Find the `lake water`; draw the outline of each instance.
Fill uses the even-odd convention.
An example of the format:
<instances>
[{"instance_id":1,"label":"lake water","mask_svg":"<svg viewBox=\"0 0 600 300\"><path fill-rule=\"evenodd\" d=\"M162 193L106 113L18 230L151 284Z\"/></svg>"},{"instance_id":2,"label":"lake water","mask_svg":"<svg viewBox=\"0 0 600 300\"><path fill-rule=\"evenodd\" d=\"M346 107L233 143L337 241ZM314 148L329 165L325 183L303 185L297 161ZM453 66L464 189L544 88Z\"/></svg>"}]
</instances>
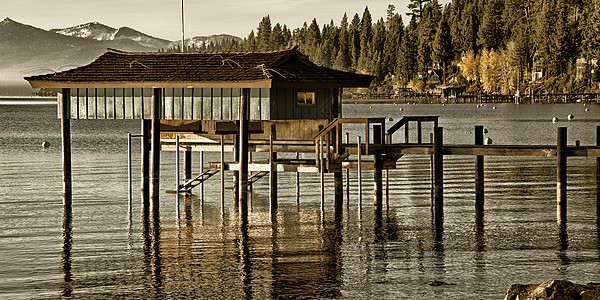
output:
<instances>
[{"instance_id":1,"label":"lake water","mask_svg":"<svg viewBox=\"0 0 600 300\"><path fill-rule=\"evenodd\" d=\"M300 206L295 201L295 173L279 173L279 207L276 217L270 217L266 178L254 185L248 227L240 227L232 202L231 190L227 190L225 214L221 217L218 175L207 182L203 198L197 189L191 199L182 200L181 219L177 221L174 196L163 192L174 187L174 153L164 152L161 159L161 228L158 242L151 242L141 226L139 191L139 152L134 152L134 197L132 221L128 217L127 132L139 133L139 121L72 121L73 177L74 184L72 232L64 239L60 150L60 128L55 105L26 105L22 103L4 103L0 108L0 298L7 299L181 298L228 299L248 298L433 299L501 299L511 283L537 283L549 279L564 279L582 283L600 280L600 241L596 223L595 159L570 158L568 164L568 223L566 233L559 231L556 222L556 158L485 157L485 213L482 225L476 222L473 157L445 156L444 234L436 239L431 214L430 156L405 156L398 161L397 169L390 171L389 201L381 218L376 218L372 208L372 171L364 171L362 215L357 208L357 171L350 171L351 197L344 200L343 221L333 222L333 175L326 174L326 203L323 217L320 212L319 174L302 174ZM538 105L489 104L479 109L474 105L349 105L344 105L344 117L366 116L399 119L404 115L439 115L446 143L473 143L474 125L484 125L495 144L556 144L556 127L568 126L568 143L595 144L595 131L600 122L600 105ZM433 279L456 284L436 287L426 284ZM194 169L199 169L199 155L194 153ZM218 154L207 154L205 159L217 160ZM355 142L358 129L351 131L351 139ZM231 173L226 173L226 183L232 183ZM43 140L50 143L50 148L42 149ZM562 121L552 124L554 115ZM568 113L576 117L567 122ZM138 140L132 145L139 150Z\"/></svg>"}]
</instances>

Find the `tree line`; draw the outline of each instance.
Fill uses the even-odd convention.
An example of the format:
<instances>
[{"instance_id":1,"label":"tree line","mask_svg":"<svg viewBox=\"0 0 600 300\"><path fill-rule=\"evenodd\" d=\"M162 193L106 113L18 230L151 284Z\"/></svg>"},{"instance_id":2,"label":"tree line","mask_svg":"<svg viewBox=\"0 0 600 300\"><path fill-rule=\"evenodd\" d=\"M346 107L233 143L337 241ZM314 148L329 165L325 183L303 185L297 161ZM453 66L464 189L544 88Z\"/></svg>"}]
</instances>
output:
<instances>
[{"instance_id":1,"label":"tree line","mask_svg":"<svg viewBox=\"0 0 600 300\"><path fill-rule=\"evenodd\" d=\"M600 56L600 2L596 0L453 0L443 7L437 0L411 0L408 6L410 21L406 25L393 4L388 5L386 17L374 20L367 6L361 16L357 12L351 19L345 13L337 26L333 20L321 26L315 19L294 30L278 23L273 26L269 16L265 16L242 42L224 41L218 45L205 45L203 50L232 51L268 51L296 46L315 63L335 69L372 75L376 77L370 90L389 93L394 86L403 86L422 92L441 84L460 86L466 86L468 92L480 92L502 94L550 92L560 93L589 91L598 88L600 80L600 67L596 63ZM433 84L430 74L434 73L443 75Z\"/></svg>"}]
</instances>

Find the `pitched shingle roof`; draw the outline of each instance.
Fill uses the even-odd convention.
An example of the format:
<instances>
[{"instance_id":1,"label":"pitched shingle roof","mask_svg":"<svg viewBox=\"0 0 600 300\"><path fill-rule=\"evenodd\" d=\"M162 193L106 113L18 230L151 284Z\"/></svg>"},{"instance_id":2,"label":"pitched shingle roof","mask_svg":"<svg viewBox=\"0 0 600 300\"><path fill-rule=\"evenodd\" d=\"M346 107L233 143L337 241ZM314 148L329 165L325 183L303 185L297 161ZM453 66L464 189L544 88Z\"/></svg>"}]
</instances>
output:
<instances>
[{"instance_id":1,"label":"pitched shingle roof","mask_svg":"<svg viewBox=\"0 0 600 300\"><path fill-rule=\"evenodd\" d=\"M126 52L110 49L88 65L58 73L28 77L24 78L35 88L104 87L233 87L237 88L264 87L367 87L375 77L339 71L315 65L295 48L270 52L249 52L235 53L231 52L171 53L138 53Z\"/></svg>"}]
</instances>

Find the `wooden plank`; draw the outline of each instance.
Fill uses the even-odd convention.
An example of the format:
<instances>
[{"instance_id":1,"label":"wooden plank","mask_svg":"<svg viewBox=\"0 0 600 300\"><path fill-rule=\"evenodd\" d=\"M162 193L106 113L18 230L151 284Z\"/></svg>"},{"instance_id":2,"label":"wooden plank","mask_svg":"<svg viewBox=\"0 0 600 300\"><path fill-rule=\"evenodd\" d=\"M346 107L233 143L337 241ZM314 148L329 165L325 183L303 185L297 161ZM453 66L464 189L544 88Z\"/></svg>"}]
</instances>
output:
<instances>
[{"instance_id":1,"label":"wooden plank","mask_svg":"<svg viewBox=\"0 0 600 300\"><path fill-rule=\"evenodd\" d=\"M189 88L185 88L183 91L183 113L184 111L183 118L185 120L192 120L193 118L193 99L192 97L193 89Z\"/></svg>"},{"instance_id":2,"label":"wooden plank","mask_svg":"<svg viewBox=\"0 0 600 300\"><path fill-rule=\"evenodd\" d=\"M223 106L222 115L222 119L225 120L232 120L231 115L232 115L231 110L231 101L232 103L231 94L231 89L229 88L226 88L222 89L222 108Z\"/></svg>"},{"instance_id":3,"label":"wooden plank","mask_svg":"<svg viewBox=\"0 0 600 300\"><path fill-rule=\"evenodd\" d=\"M135 109L134 105L133 90L132 88L127 88L125 89L124 90L124 98L125 114L124 118L127 119L134 119Z\"/></svg>"},{"instance_id":4,"label":"wooden plank","mask_svg":"<svg viewBox=\"0 0 600 300\"><path fill-rule=\"evenodd\" d=\"M222 102L222 92L221 88L215 88L213 89L212 90L212 115L211 119L214 120L222 120L222 109L223 111Z\"/></svg>"},{"instance_id":5,"label":"wooden plank","mask_svg":"<svg viewBox=\"0 0 600 300\"><path fill-rule=\"evenodd\" d=\"M270 89L266 88L262 88L261 90L260 88L260 99L261 103L260 108L261 106L260 119L263 120L270 120L270 102L271 104L270 97Z\"/></svg>"},{"instance_id":6,"label":"wooden plank","mask_svg":"<svg viewBox=\"0 0 600 300\"><path fill-rule=\"evenodd\" d=\"M183 108L184 110L183 103L183 89L181 88L176 88L174 89L173 90L173 119L178 120L184 119L183 118Z\"/></svg>"},{"instance_id":7,"label":"wooden plank","mask_svg":"<svg viewBox=\"0 0 600 300\"><path fill-rule=\"evenodd\" d=\"M124 115L125 110L124 103L124 89L120 88L116 88L114 92L115 102L115 118L118 119L124 119L125 117L125 113Z\"/></svg>"},{"instance_id":8,"label":"wooden plank","mask_svg":"<svg viewBox=\"0 0 600 300\"><path fill-rule=\"evenodd\" d=\"M136 119L143 119L144 115L144 100L142 92L142 89L137 88L132 90L133 96L133 102L134 106L133 111L133 118Z\"/></svg>"},{"instance_id":9,"label":"wooden plank","mask_svg":"<svg viewBox=\"0 0 600 300\"><path fill-rule=\"evenodd\" d=\"M70 109L69 118L73 119L77 119L78 117L78 93L77 89L71 89L69 90L70 98L69 96L70 101L69 106ZM59 110L58 115L59 113L59 118L61 117L61 113Z\"/></svg>"},{"instance_id":10,"label":"wooden plank","mask_svg":"<svg viewBox=\"0 0 600 300\"><path fill-rule=\"evenodd\" d=\"M115 104L114 89L112 88L107 88L105 91L106 114L106 118L109 119L115 119Z\"/></svg>"},{"instance_id":11,"label":"wooden plank","mask_svg":"<svg viewBox=\"0 0 600 300\"><path fill-rule=\"evenodd\" d=\"M194 88L193 91L193 103L192 108L193 112L192 113L192 119L196 120L200 120L202 119L203 99L203 93L202 88Z\"/></svg>"},{"instance_id":12,"label":"wooden plank","mask_svg":"<svg viewBox=\"0 0 600 300\"><path fill-rule=\"evenodd\" d=\"M203 92L202 111L202 120L211 120L212 118L212 89L210 88L203 88Z\"/></svg>"}]
</instances>

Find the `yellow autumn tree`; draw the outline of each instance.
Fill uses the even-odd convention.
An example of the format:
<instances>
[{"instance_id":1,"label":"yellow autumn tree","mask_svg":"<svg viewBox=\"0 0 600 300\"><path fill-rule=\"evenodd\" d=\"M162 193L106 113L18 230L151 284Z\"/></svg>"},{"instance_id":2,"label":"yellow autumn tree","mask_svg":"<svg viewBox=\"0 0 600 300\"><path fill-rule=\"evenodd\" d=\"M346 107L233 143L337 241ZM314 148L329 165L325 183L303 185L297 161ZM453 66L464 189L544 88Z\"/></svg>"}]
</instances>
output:
<instances>
[{"instance_id":1,"label":"yellow autumn tree","mask_svg":"<svg viewBox=\"0 0 600 300\"><path fill-rule=\"evenodd\" d=\"M481 77L482 88L487 92L492 93L496 93L499 89L501 85L501 70L500 65L499 56L495 50L483 49L481 52L479 68L479 72Z\"/></svg>"},{"instance_id":2,"label":"yellow autumn tree","mask_svg":"<svg viewBox=\"0 0 600 300\"><path fill-rule=\"evenodd\" d=\"M479 81L479 56L475 55L474 51L470 50L462 53L461 61L458 65L460 69L463 76L469 81Z\"/></svg>"}]
</instances>

